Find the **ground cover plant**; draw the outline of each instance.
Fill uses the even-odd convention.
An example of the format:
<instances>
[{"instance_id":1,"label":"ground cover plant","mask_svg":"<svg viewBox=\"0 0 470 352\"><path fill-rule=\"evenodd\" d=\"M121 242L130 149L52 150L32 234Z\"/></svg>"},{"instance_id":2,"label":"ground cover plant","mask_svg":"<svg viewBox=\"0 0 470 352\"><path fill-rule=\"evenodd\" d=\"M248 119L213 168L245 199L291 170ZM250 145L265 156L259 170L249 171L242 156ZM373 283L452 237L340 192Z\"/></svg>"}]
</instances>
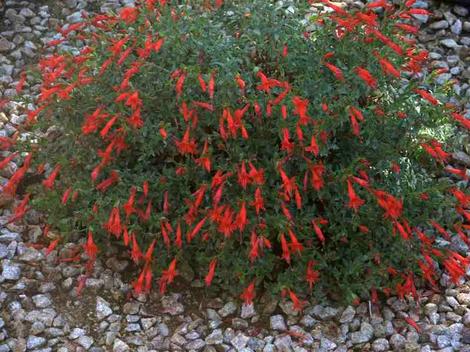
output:
<instances>
[{"instance_id":1,"label":"ground cover plant","mask_svg":"<svg viewBox=\"0 0 470 352\"><path fill-rule=\"evenodd\" d=\"M306 294L335 296L351 301L364 296L376 300L378 294L416 295L416 280L437 288L440 271L445 270L456 283L463 277L470 260L449 247L449 242L436 240L437 235L449 239L455 235L467 242L469 196L450 179L468 180L464 170L445 166L450 157L442 141L459 124L468 129L470 122L452 106L444 104L423 86L420 73L428 55L408 36L418 30L407 21L428 11L414 8L412 0L396 5L376 0L361 10L347 11L323 0L328 12L309 16L309 1L197 1L185 2L148 0L114 14L99 15L61 29L62 37L49 44L54 46L64 42L82 48L43 57L37 70L42 90L24 128L41 137L33 143L17 142L18 150L26 150L24 163L2 190L13 195L29 169L44 176L41 186L30 187L14 210L12 220L19 220L31 206L46 214L47 225L62 236L47 243L49 253L72 233L79 232L84 240L83 250L89 272L109 241L128 253L138 268L132 283L135 293L147 292L154 286L164 293L185 264L206 286L221 285L235 292L248 303L266 289L289 296L297 310L302 308ZM5 149L14 141L3 139Z\"/></svg>"}]
</instances>

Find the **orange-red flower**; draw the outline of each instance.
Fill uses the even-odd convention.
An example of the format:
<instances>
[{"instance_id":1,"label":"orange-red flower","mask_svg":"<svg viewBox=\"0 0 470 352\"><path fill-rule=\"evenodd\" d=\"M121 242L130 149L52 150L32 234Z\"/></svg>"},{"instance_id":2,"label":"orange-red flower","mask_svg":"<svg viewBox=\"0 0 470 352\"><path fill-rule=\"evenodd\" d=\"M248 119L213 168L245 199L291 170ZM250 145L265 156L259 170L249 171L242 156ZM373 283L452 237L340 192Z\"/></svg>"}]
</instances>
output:
<instances>
[{"instance_id":1,"label":"orange-red flower","mask_svg":"<svg viewBox=\"0 0 470 352\"><path fill-rule=\"evenodd\" d=\"M131 24L135 22L136 21L139 14L139 12L138 8L134 7L125 7L119 12L119 16L121 20L123 20L127 24Z\"/></svg>"}]
</instances>

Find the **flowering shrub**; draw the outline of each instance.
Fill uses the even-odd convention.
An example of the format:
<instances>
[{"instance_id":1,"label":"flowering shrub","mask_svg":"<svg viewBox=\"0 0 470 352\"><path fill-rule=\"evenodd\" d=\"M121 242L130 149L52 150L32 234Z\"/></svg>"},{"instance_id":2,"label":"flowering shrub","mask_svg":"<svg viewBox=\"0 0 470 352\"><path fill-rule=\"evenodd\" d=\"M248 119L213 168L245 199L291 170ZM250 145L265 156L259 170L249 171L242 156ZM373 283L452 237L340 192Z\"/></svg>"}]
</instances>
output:
<instances>
[{"instance_id":1,"label":"flowering shrub","mask_svg":"<svg viewBox=\"0 0 470 352\"><path fill-rule=\"evenodd\" d=\"M30 189L34 206L47 214L48 223L64 236L78 230L87 239L83 249L89 260L89 270L109 236L125 249L140 269L132 283L136 293L147 292L155 283L163 293L185 263L208 286L216 282L237 291L249 303L265 288L288 295L298 310L305 303L298 297L307 293L336 295L349 300L370 294L375 300L378 292L416 295L414 280L421 277L435 288L440 263L456 283L461 279L470 260L444 246L436 246L435 237L459 235L467 243L469 196L440 174L466 179L465 170L442 167L450 156L433 136L440 126L454 120L469 129L469 121L425 89L416 78L428 56L408 35L418 30L407 22L412 15L426 14L425 10L411 8L412 0L397 6L382 0L371 3L362 10L350 12L324 1L331 12L305 19L310 4L303 1L275 4L264 0L196 2L188 6L165 1L146 0L134 8L125 8L115 15L99 15L61 29L62 37L49 45L67 41L83 48L79 51L46 56L39 64L42 85L36 109L28 113L28 122L37 132L59 126L39 141L3 191L13 193L29 166L46 173L41 186ZM29 193L14 211L18 219L26 210ZM49 245L49 251L58 243L58 239Z\"/></svg>"}]
</instances>

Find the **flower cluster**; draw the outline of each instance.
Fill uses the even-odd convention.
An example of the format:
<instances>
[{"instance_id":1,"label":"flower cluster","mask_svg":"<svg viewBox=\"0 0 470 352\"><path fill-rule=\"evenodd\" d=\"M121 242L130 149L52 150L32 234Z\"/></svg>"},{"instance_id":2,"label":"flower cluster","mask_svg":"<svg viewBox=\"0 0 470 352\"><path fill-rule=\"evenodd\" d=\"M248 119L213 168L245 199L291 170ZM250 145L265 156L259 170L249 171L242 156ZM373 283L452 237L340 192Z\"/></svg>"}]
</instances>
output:
<instances>
[{"instance_id":1,"label":"flower cluster","mask_svg":"<svg viewBox=\"0 0 470 352\"><path fill-rule=\"evenodd\" d=\"M449 248L436 246L435 237L456 235L468 243L470 197L452 183L432 176L441 174L466 179L465 170L440 167L449 158L444 146L428 132L453 119L468 129L469 122L451 106L445 106L415 80L428 56L409 35L417 30L407 22L414 15L428 14L426 10L412 8L412 0L397 6L385 1L373 1L361 10L349 11L325 0L320 2L332 11L303 20L310 5L306 0L281 5L265 1L202 1L185 7L169 1L146 0L115 15L101 14L61 29L62 38L49 44L86 43L79 52L53 54L40 60L41 89L36 108L28 113L28 124L39 131L58 124L63 130L57 139L44 138L3 190L11 193L34 162L39 173L46 173L42 186L31 191L15 209L15 220L21 218L30 199L48 215L48 222L64 235L74 230L83 233L90 271L100 245L109 237L124 248L140 270L132 284L137 293L148 292L155 283L163 293L179 274L183 263L208 287L216 282L239 288L241 298L250 303L261 289L269 287L288 296L299 310L305 304L299 297L309 292L320 295L337 293L349 300L369 294L416 295L415 280L419 276L435 287L440 263L456 283L464 274L470 260Z\"/></svg>"}]
</instances>

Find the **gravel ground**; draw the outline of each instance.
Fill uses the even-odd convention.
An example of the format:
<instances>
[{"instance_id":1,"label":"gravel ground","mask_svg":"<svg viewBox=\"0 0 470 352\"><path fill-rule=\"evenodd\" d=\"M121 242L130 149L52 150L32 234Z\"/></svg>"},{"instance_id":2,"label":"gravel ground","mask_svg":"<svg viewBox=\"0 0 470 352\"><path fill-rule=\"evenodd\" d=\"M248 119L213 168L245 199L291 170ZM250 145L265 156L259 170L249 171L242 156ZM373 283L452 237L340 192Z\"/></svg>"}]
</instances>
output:
<instances>
[{"instance_id":1,"label":"gravel ground","mask_svg":"<svg viewBox=\"0 0 470 352\"><path fill-rule=\"evenodd\" d=\"M470 280L454 287L444 275L440 281L447 289L441 294L422 292L421 302L391 298L380 305L361 304L357 306L342 307L312 304L301 314L294 311L290 303L264 298L255 307L242 305L225 293L216 298L208 296L195 280L190 289L183 284L175 295L161 296L156 292L148 296L134 297L127 280L132 269L128 261L117 254L97 261L93 275L85 279L83 266L66 260L74 255L77 245L70 243L46 256L44 249L36 249L34 245L42 235L39 216L33 212L27 216L27 225L6 224L12 200L0 195L0 351L95 351L200 351L209 352L232 351L339 351L410 351L430 352L470 351ZM14 101L16 84L23 69L47 51L42 45L55 37L49 29L65 23L81 21L83 11L108 11L133 2L129 1L64 0L59 7L56 1L26 1L6 0L4 9L0 1L0 46L0 100L6 96ZM449 68L447 72L436 77L435 85L448 84L458 96L454 100L466 108L470 108L470 24L469 9L460 6L434 5L434 16L416 16L416 21L422 24L419 40L430 52L430 67ZM12 136L25 118L20 103L10 102L0 112L0 136ZM466 138L462 150L454 153L454 163L470 168L470 143ZM13 161L9 166L0 172L0 184L4 183L18 167ZM448 244L468 253L468 246L455 238ZM83 280L85 290L77 297L77 284ZM429 1L417 1L416 7L429 8ZM415 328L406 322L407 317L418 323ZM35 87L27 87L26 94L34 94ZM189 269L185 276L192 277Z\"/></svg>"}]
</instances>

